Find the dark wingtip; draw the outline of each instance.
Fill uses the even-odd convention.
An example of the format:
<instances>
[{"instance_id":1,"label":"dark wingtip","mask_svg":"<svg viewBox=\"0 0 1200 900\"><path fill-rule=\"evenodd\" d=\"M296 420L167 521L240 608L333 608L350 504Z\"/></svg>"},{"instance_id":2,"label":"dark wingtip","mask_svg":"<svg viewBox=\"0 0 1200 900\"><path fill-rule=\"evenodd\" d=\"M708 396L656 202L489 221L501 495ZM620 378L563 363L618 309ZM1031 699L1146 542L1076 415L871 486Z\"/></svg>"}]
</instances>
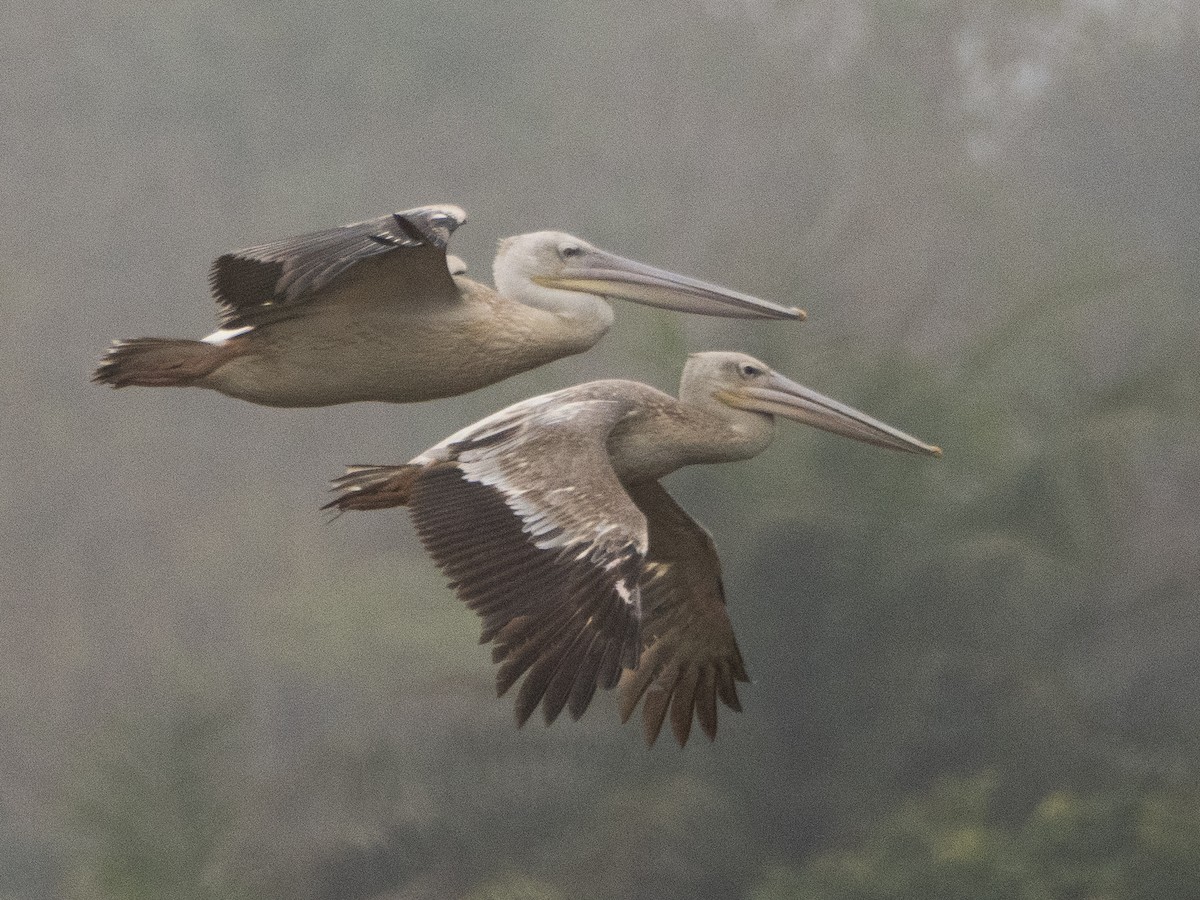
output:
<instances>
[{"instance_id":1,"label":"dark wingtip","mask_svg":"<svg viewBox=\"0 0 1200 900\"><path fill-rule=\"evenodd\" d=\"M393 218L397 226L409 240L417 245L425 244L430 242L427 234L415 223L404 214L400 212L393 213ZM393 239L389 239L388 243L395 245L399 243ZM374 235L372 238L378 240Z\"/></svg>"},{"instance_id":2,"label":"dark wingtip","mask_svg":"<svg viewBox=\"0 0 1200 900\"><path fill-rule=\"evenodd\" d=\"M527 722L537 705L522 704L518 701L514 706L515 719L517 727L520 728Z\"/></svg>"},{"instance_id":3,"label":"dark wingtip","mask_svg":"<svg viewBox=\"0 0 1200 900\"><path fill-rule=\"evenodd\" d=\"M562 710L562 707L556 703L553 706L543 702L542 706L543 714L543 719L547 728L555 722Z\"/></svg>"},{"instance_id":4,"label":"dark wingtip","mask_svg":"<svg viewBox=\"0 0 1200 900\"><path fill-rule=\"evenodd\" d=\"M401 232L418 246L429 245L444 251L453 232L467 220L466 212L457 206L446 204L444 205L429 205L393 213L393 218Z\"/></svg>"},{"instance_id":5,"label":"dark wingtip","mask_svg":"<svg viewBox=\"0 0 1200 900\"><path fill-rule=\"evenodd\" d=\"M502 664L496 675L496 696L499 698L504 696L512 687L517 681L523 673L524 669L518 669L514 672L514 667L506 667ZM493 652L493 663L497 662L495 649ZM527 718L532 710L525 713L525 718Z\"/></svg>"}]
</instances>

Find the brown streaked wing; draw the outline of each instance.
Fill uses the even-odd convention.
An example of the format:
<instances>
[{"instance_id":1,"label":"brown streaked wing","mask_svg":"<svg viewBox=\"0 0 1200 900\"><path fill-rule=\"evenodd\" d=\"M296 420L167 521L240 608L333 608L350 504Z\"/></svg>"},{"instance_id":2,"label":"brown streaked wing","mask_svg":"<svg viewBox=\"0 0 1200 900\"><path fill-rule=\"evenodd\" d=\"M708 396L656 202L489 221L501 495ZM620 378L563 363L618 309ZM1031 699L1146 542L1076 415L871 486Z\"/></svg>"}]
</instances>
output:
<instances>
[{"instance_id":1,"label":"brown streaked wing","mask_svg":"<svg viewBox=\"0 0 1200 900\"><path fill-rule=\"evenodd\" d=\"M304 306L353 268L378 281L379 291L363 290L359 294L386 304L402 297L454 300L459 296L445 255L450 234L466 219L461 210L453 206L428 206L223 254L212 265L209 284L219 307L221 327L232 328L260 325L299 314Z\"/></svg>"},{"instance_id":2,"label":"brown streaked wing","mask_svg":"<svg viewBox=\"0 0 1200 900\"><path fill-rule=\"evenodd\" d=\"M637 668L623 674L620 689L620 716L625 723L643 698L643 725L647 744L653 745L669 713L673 733L680 746L686 745L694 715L709 740L715 739L717 728L717 698L736 712L741 710L735 683L749 681L726 609L719 559L710 534L684 511L657 481L647 481L627 486L630 496L648 519L649 550L642 588L642 652Z\"/></svg>"},{"instance_id":3,"label":"brown streaked wing","mask_svg":"<svg viewBox=\"0 0 1200 900\"><path fill-rule=\"evenodd\" d=\"M413 483L408 502L420 539L462 600L482 618L481 643L492 642L499 695L520 681L515 714L521 725L540 704L548 724L566 707L573 719L583 715L596 689L616 686L623 667L635 666L641 646L639 584L648 541L645 518L620 484L607 454L606 437L630 404L597 400L538 407L524 422L499 432L483 430L477 443L469 433L448 447L453 458L427 466Z\"/></svg>"}]
</instances>

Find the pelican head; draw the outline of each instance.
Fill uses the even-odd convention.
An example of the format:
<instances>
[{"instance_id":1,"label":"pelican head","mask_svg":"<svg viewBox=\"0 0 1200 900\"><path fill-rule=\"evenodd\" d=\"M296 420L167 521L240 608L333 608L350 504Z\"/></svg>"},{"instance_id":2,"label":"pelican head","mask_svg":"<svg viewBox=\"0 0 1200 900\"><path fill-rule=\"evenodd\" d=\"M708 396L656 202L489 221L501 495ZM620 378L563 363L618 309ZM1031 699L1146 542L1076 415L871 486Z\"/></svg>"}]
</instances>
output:
<instances>
[{"instance_id":1,"label":"pelican head","mask_svg":"<svg viewBox=\"0 0 1200 900\"><path fill-rule=\"evenodd\" d=\"M501 242L494 264L495 284L501 293L533 306L553 310L574 309L580 295L596 298L615 298L678 311L725 317L803 320L806 316L802 310L778 304L663 270L607 252L569 234L555 231L541 231L508 238Z\"/></svg>"},{"instance_id":2,"label":"pelican head","mask_svg":"<svg viewBox=\"0 0 1200 900\"><path fill-rule=\"evenodd\" d=\"M780 416L874 445L910 453L941 456L941 450L861 412L784 377L759 360L744 354L728 352L707 352L690 355L683 373L679 398L686 402L718 401L726 406L771 417Z\"/></svg>"}]
</instances>

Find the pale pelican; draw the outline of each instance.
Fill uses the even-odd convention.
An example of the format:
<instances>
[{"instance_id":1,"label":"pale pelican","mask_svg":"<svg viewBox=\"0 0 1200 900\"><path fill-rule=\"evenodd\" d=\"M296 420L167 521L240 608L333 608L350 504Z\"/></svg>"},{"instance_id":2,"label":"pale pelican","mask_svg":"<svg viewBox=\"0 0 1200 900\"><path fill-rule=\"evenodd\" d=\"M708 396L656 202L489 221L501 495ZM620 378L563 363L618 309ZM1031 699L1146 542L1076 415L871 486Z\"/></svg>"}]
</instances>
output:
<instances>
[{"instance_id":1,"label":"pale pelican","mask_svg":"<svg viewBox=\"0 0 1200 900\"><path fill-rule=\"evenodd\" d=\"M657 480L686 465L744 460L760 453L772 440L776 414L885 448L938 456L941 450L786 378L752 357L737 353L711 352L691 355L683 371L678 400L645 384L622 380L596 381L527 400L470 425L401 466L353 466L334 485L342 493L326 507L344 510L408 506L422 543L461 597L483 620L481 642L493 642L499 695L524 675L515 705L521 725L540 703L548 724L566 707L574 719L583 714L597 687L612 688L621 678L620 714L625 722L643 696L644 737L652 745L670 708L672 731L681 746L687 741L694 714L710 740L716 735L716 699L739 711L736 682L748 679L726 610L718 557L710 535L675 502Z\"/></svg>"},{"instance_id":2,"label":"pale pelican","mask_svg":"<svg viewBox=\"0 0 1200 900\"><path fill-rule=\"evenodd\" d=\"M466 220L464 211L454 205L421 207L372 220L229 253L215 260L209 281L220 310L220 329L202 340L143 338L114 342L95 373L93 380L115 386L198 386L271 407L309 407L357 401L414 402L462 394L593 346L608 330L614 314L603 298L617 298L670 309L716 316L803 320L803 312L616 256L560 231L541 231L501 240L493 265L495 289L465 277L466 265L445 252L451 233Z\"/></svg>"}]
</instances>

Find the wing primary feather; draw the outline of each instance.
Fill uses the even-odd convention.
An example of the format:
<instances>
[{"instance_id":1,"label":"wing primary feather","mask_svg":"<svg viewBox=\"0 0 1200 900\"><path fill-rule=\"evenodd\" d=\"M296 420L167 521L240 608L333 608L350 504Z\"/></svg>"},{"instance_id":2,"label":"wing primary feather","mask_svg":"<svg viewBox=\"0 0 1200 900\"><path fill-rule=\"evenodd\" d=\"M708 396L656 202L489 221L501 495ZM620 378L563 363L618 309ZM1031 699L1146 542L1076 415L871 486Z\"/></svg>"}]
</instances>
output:
<instances>
[{"instance_id":1,"label":"wing primary feather","mask_svg":"<svg viewBox=\"0 0 1200 900\"><path fill-rule=\"evenodd\" d=\"M524 646L529 640L546 629L551 624L565 614L566 610L560 612L556 611L548 618L541 618L524 612L513 616L498 630L494 639L498 648L502 651Z\"/></svg>"},{"instance_id":2,"label":"wing primary feather","mask_svg":"<svg viewBox=\"0 0 1200 900\"><path fill-rule=\"evenodd\" d=\"M729 708L737 712L743 711L737 693L735 681L728 667L722 666L716 673L716 692L723 703Z\"/></svg>"},{"instance_id":3,"label":"wing primary feather","mask_svg":"<svg viewBox=\"0 0 1200 900\"><path fill-rule=\"evenodd\" d=\"M710 742L716 739L717 728L717 714L715 684L715 675L712 667L706 666L700 670L696 688L695 703L696 717L704 733Z\"/></svg>"},{"instance_id":4,"label":"wing primary feather","mask_svg":"<svg viewBox=\"0 0 1200 900\"><path fill-rule=\"evenodd\" d=\"M499 608L488 620L507 621L515 615L528 615L531 620L526 628L513 628L513 641L506 641L506 645L512 644L520 633L522 644L555 622L568 621L581 611L568 604L561 595L556 571L551 569L539 574L539 579L525 580L514 586L517 596L526 595L525 599L513 601L508 609Z\"/></svg>"},{"instance_id":5,"label":"wing primary feather","mask_svg":"<svg viewBox=\"0 0 1200 900\"><path fill-rule=\"evenodd\" d=\"M497 673L497 696L502 696L513 684L557 643L562 633L570 623L570 616L563 616L561 620L549 623L546 629L530 637L527 642L499 659L493 657L494 661L503 662Z\"/></svg>"},{"instance_id":6,"label":"wing primary feather","mask_svg":"<svg viewBox=\"0 0 1200 900\"><path fill-rule=\"evenodd\" d=\"M745 683L750 683L751 680L745 668L743 660L740 651L735 646L735 656L733 662L733 673L736 680Z\"/></svg>"},{"instance_id":7,"label":"wing primary feather","mask_svg":"<svg viewBox=\"0 0 1200 900\"><path fill-rule=\"evenodd\" d=\"M591 635L585 627L579 631L574 640L564 649L556 669L547 686L542 702L543 714L547 725L551 724L561 712L567 701L586 652L591 642Z\"/></svg>"},{"instance_id":8,"label":"wing primary feather","mask_svg":"<svg viewBox=\"0 0 1200 900\"><path fill-rule=\"evenodd\" d=\"M598 686L607 679L601 679L601 667L604 660L608 643L611 639L607 635L609 621L616 616L629 613L624 603L618 604L610 602L601 609L598 619L592 623L593 634L588 646L581 655L581 660L577 668L570 692L569 712L573 719L578 720L586 710ZM624 630L628 628L627 622L620 640L625 641Z\"/></svg>"},{"instance_id":9,"label":"wing primary feather","mask_svg":"<svg viewBox=\"0 0 1200 900\"><path fill-rule=\"evenodd\" d=\"M672 670L670 681L656 682L645 695L643 703L643 720L644 734L647 745L651 746L655 743L660 732L666 716L675 682L678 676L678 670Z\"/></svg>"},{"instance_id":10,"label":"wing primary feather","mask_svg":"<svg viewBox=\"0 0 1200 900\"><path fill-rule=\"evenodd\" d=\"M572 587L571 595L583 612L574 616L575 620L583 619L578 634L563 650L556 669L547 686L543 701L543 711L548 725L558 716L567 700L595 636L623 647L627 639L628 627L628 604L619 596L615 596L611 585L606 584L608 572L603 569L593 569ZM615 616L625 618L617 635L608 635L608 621Z\"/></svg>"},{"instance_id":11,"label":"wing primary feather","mask_svg":"<svg viewBox=\"0 0 1200 900\"><path fill-rule=\"evenodd\" d=\"M598 631L592 638L574 678L568 702L568 712L572 719L577 721L586 710L598 686L598 678L599 666L603 656L603 646L601 640L601 635Z\"/></svg>"},{"instance_id":12,"label":"wing primary feather","mask_svg":"<svg viewBox=\"0 0 1200 900\"><path fill-rule=\"evenodd\" d=\"M408 219L403 213L398 212L393 214L393 218L397 226L409 239L412 245L419 245L429 243L428 236L415 224Z\"/></svg>"},{"instance_id":13,"label":"wing primary feather","mask_svg":"<svg viewBox=\"0 0 1200 900\"><path fill-rule=\"evenodd\" d=\"M621 692L620 707L620 716L622 723L627 721L661 667L664 646L660 641L656 641L644 650L636 669L632 670Z\"/></svg>"},{"instance_id":14,"label":"wing primary feather","mask_svg":"<svg viewBox=\"0 0 1200 900\"><path fill-rule=\"evenodd\" d=\"M675 687L671 707L671 727L677 742L682 747L686 745L690 732L693 716L696 686L699 673L694 667L689 666L686 670L681 673Z\"/></svg>"},{"instance_id":15,"label":"wing primary feather","mask_svg":"<svg viewBox=\"0 0 1200 900\"><path fill-rule=\"evenodd\" d=\"M532 616L540 626L534 630L527 632L521 642L498 644L494 647L493 661L499 663L513 663L527 668L535 660L542 650L558 640L563 630L571 624L572 616L569 610L565 609L549 616L538 617Z\"/></svg>"},{"instance_id":16,"label":"wing primary feather","mask_svg":"<svg viewBox=\"0 0 1200 900\"><path fill-rule=\"evenodd\" d=\"M514 616L497 629L494 651L493 661L500 662L508 656L521 650L531 644L543 639L549 630L565 624L569 611L564 608L552 612L546 616L538 616L527 612Z\"/></svg>"},{"instance_id":17,"label":"wing primary feather","mask_svg":"<svg viewBox=\"0 0 1200 900\"><path fill-rule=\"evenodd\" d=\"M624 624L622 635L620 641L611 641L606 646L598 668L598 680L603 689L610 689L618 683L621 675L622 667L623 650L630 624L628 618Z\"/></svg>"},{"instance_id":18,"label":"wing primary feather","mask_svg":"<svg viewBox=\"0 0 1200 900\"><path fill-rule=\"evenodd\" d=\"M558 641L553 648L542 654L529 669L520 686L516 703L516 713L518 725L523 725L541 702L550 681L556 672L564 654L572 642L569 634Z\"/></svg>"}]
</instances>

